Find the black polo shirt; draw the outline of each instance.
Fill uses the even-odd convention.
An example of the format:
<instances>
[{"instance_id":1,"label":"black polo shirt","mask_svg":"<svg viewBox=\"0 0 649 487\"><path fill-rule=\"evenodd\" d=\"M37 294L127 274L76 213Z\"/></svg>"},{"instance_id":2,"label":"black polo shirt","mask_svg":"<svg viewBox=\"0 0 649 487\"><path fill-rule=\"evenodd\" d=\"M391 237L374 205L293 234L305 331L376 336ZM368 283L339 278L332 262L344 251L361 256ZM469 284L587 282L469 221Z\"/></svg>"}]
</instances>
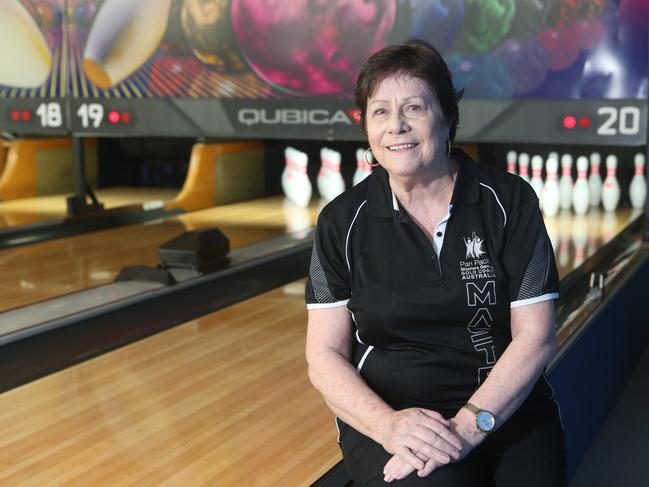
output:
<instances>
[{"instance_id":1,"label":"black polo shirt","mask_svg":"<svg viewBox=\"0 0 649 487\"><path fill-rule=\"evenodd\" d=\"M345 306L351 313L355 327L354 365L369 386L396 409L418 406L436 409L450 417L460 408L485 379L511 340L510 308L558 298L558 277L552 249L539 208L539 202L530 185L520 178L499 169L475 163L459 150L451 155L460 164L446 223L438 225L435 236L439 253L398 202L390 188L387 171L379 167L360 184L342 194L324 208L319 217L306 291L307 307L311 309ZM532 397L549 398L552 393L543 377L534 388Z\"/></svg>"}]
</instances>

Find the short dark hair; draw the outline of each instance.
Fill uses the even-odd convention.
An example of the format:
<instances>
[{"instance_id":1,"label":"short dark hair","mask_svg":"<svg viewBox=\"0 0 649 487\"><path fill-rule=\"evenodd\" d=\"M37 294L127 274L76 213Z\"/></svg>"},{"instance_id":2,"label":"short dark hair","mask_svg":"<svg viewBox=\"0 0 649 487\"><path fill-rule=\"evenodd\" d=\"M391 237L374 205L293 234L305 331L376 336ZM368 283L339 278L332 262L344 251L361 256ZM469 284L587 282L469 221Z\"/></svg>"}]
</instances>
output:
<instances>
[{"instance_id":1,"label":"short dark hair","mask_svg":"<svg viewBox=\"0 0 649 487\"><path fill-rule=\"evenodd\" d=\"M436 96L444 117L450 128L449 133L449 140L453 142L459 122L459 109L458 104L463 94L463 90L455 90L452 81L452 75L441 55L434 47L424 41L417 39L413 39L405 43L388 46L371 55L362 67L358 76L355 93L355 103L360 112L362 130L366 135L366 115L367 103L381 81L390 76L401 73L424 80Z\"/></svg>"}]
</instances>

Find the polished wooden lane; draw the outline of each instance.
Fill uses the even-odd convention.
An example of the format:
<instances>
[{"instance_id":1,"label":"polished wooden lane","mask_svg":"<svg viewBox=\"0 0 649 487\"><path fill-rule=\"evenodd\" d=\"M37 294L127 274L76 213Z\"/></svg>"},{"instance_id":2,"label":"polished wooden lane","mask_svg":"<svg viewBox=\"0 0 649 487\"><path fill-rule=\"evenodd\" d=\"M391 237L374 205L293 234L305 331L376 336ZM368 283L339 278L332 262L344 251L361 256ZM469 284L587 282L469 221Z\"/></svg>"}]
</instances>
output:
<instances>
[{"instance_id":1,"label":"polished wooden lane","mask_svg":"<svg viewBox=\"0 0 649 487\"><path fill-rule=\"evenodd\" d=\"M0 311L22 306L112 281L122 267L138 265L157 266L157 248L164 242L186 230L207 227L218 227L230 240L231 248L236 248L312 227L319 213L320 203L316 200L309 209L303 209L287 203L282 196L210 208L163 220L128 226L4 250L0 251L0 267L3 277L0 283Z\"/></svg>"},{"instance_id":2,"label":"polished wooden lane","mask_svg":"<svg viewBox=\"0 0 649 487\"><path fill-rule=\"evenodd\" d=\"M629 223L639 216L641 212L627 208L622 208L614 212L605 212L599 209L592 209L585 215L577 215L569 211L563 211L554 218L545 217L544 221L553 246L560 279L562 279L572 271L582 265L585 260L622 231Z\"/></svg>"},{"instance_id":3,"label":"polished wooden lane","mask_svg":"<svg viewBox=\"0 0 649 487\"><path fill-rule=\"evenodd\" d=\"M173 486L309 486L340 459L333 416L308 381L304 356L306 317L302 280L156 335L0 395L0 486L48 485L93 486L102 485Z\"/></svg>"},{"instance_id":4,"label":"polished wooden lane","mask_svg":"<svg viewBox=\"0 0 649 487\"><path fill-rule=\"evenodd\" d=\"M67 208L66 198L73 195L71 193L57 195L18 199L0 202L0 227L11 227L32 224L48 220L66 218ZM152 188L117 187L96 190L96 195L107 210L116 207L154 202L165 202L173 200L179 190L171 188Z\"/></svg>"}]
</instances>

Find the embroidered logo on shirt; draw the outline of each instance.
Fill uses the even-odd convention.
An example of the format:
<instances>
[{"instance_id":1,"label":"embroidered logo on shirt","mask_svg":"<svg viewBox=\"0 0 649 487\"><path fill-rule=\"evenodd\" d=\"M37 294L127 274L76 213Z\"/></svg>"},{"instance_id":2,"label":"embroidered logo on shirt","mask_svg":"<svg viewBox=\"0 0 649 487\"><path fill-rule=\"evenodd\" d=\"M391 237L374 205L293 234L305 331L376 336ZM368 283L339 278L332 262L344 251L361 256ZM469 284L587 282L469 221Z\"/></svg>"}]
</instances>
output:
<instances>
[{"instance_id":1,"label":"embroidered logo on shirt","mask_svg":"<svg viewBox=\"0 0 649 487\"><path fill-rule=\"evenodd\" d=\"M484 240L477 236L474 231L471 238L463 238L466 246L466 258L479 258L485 253L482 249L482 245Z\"/></svg>"},{"instance_id":2,"label":"embroidered logo on shirt","mask_svg":"<svg viewBox=\"0 0 649 487\"><path fill-rule=\"evenodd\" d=\"M460 260L460 271L462 280L469 280L491 278L495 278L495 272L492 264L486 252L483 247L485 240L477 235L475 230L470 237L462 237L466 248L466 260Z\"/></svg>"}]
</instances>

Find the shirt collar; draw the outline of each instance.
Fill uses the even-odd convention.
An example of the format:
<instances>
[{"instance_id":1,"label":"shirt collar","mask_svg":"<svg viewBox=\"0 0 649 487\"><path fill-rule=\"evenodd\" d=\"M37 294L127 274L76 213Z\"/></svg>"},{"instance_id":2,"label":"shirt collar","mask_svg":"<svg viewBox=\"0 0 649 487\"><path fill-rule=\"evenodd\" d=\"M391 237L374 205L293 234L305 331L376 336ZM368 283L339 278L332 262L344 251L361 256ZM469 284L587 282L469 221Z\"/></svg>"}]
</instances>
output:
<instances>
[{"instance_id":1,"label":"shirt collar","mask_svg":"<svg viewBox=\"0 0 649 487\"><path fill-rule=\"evenodd\" d=\"M367 197L367 207L370 214L382 218L392 218L399 212L398 202L389 185L389 177L387 171L379 166L374 170L369 182ZM476 203L479 198L479 182L476 164L460 149L453 149L451 156L459 165L459 170L451 200L451 206Z\"/></svg>"}]
</instances>

